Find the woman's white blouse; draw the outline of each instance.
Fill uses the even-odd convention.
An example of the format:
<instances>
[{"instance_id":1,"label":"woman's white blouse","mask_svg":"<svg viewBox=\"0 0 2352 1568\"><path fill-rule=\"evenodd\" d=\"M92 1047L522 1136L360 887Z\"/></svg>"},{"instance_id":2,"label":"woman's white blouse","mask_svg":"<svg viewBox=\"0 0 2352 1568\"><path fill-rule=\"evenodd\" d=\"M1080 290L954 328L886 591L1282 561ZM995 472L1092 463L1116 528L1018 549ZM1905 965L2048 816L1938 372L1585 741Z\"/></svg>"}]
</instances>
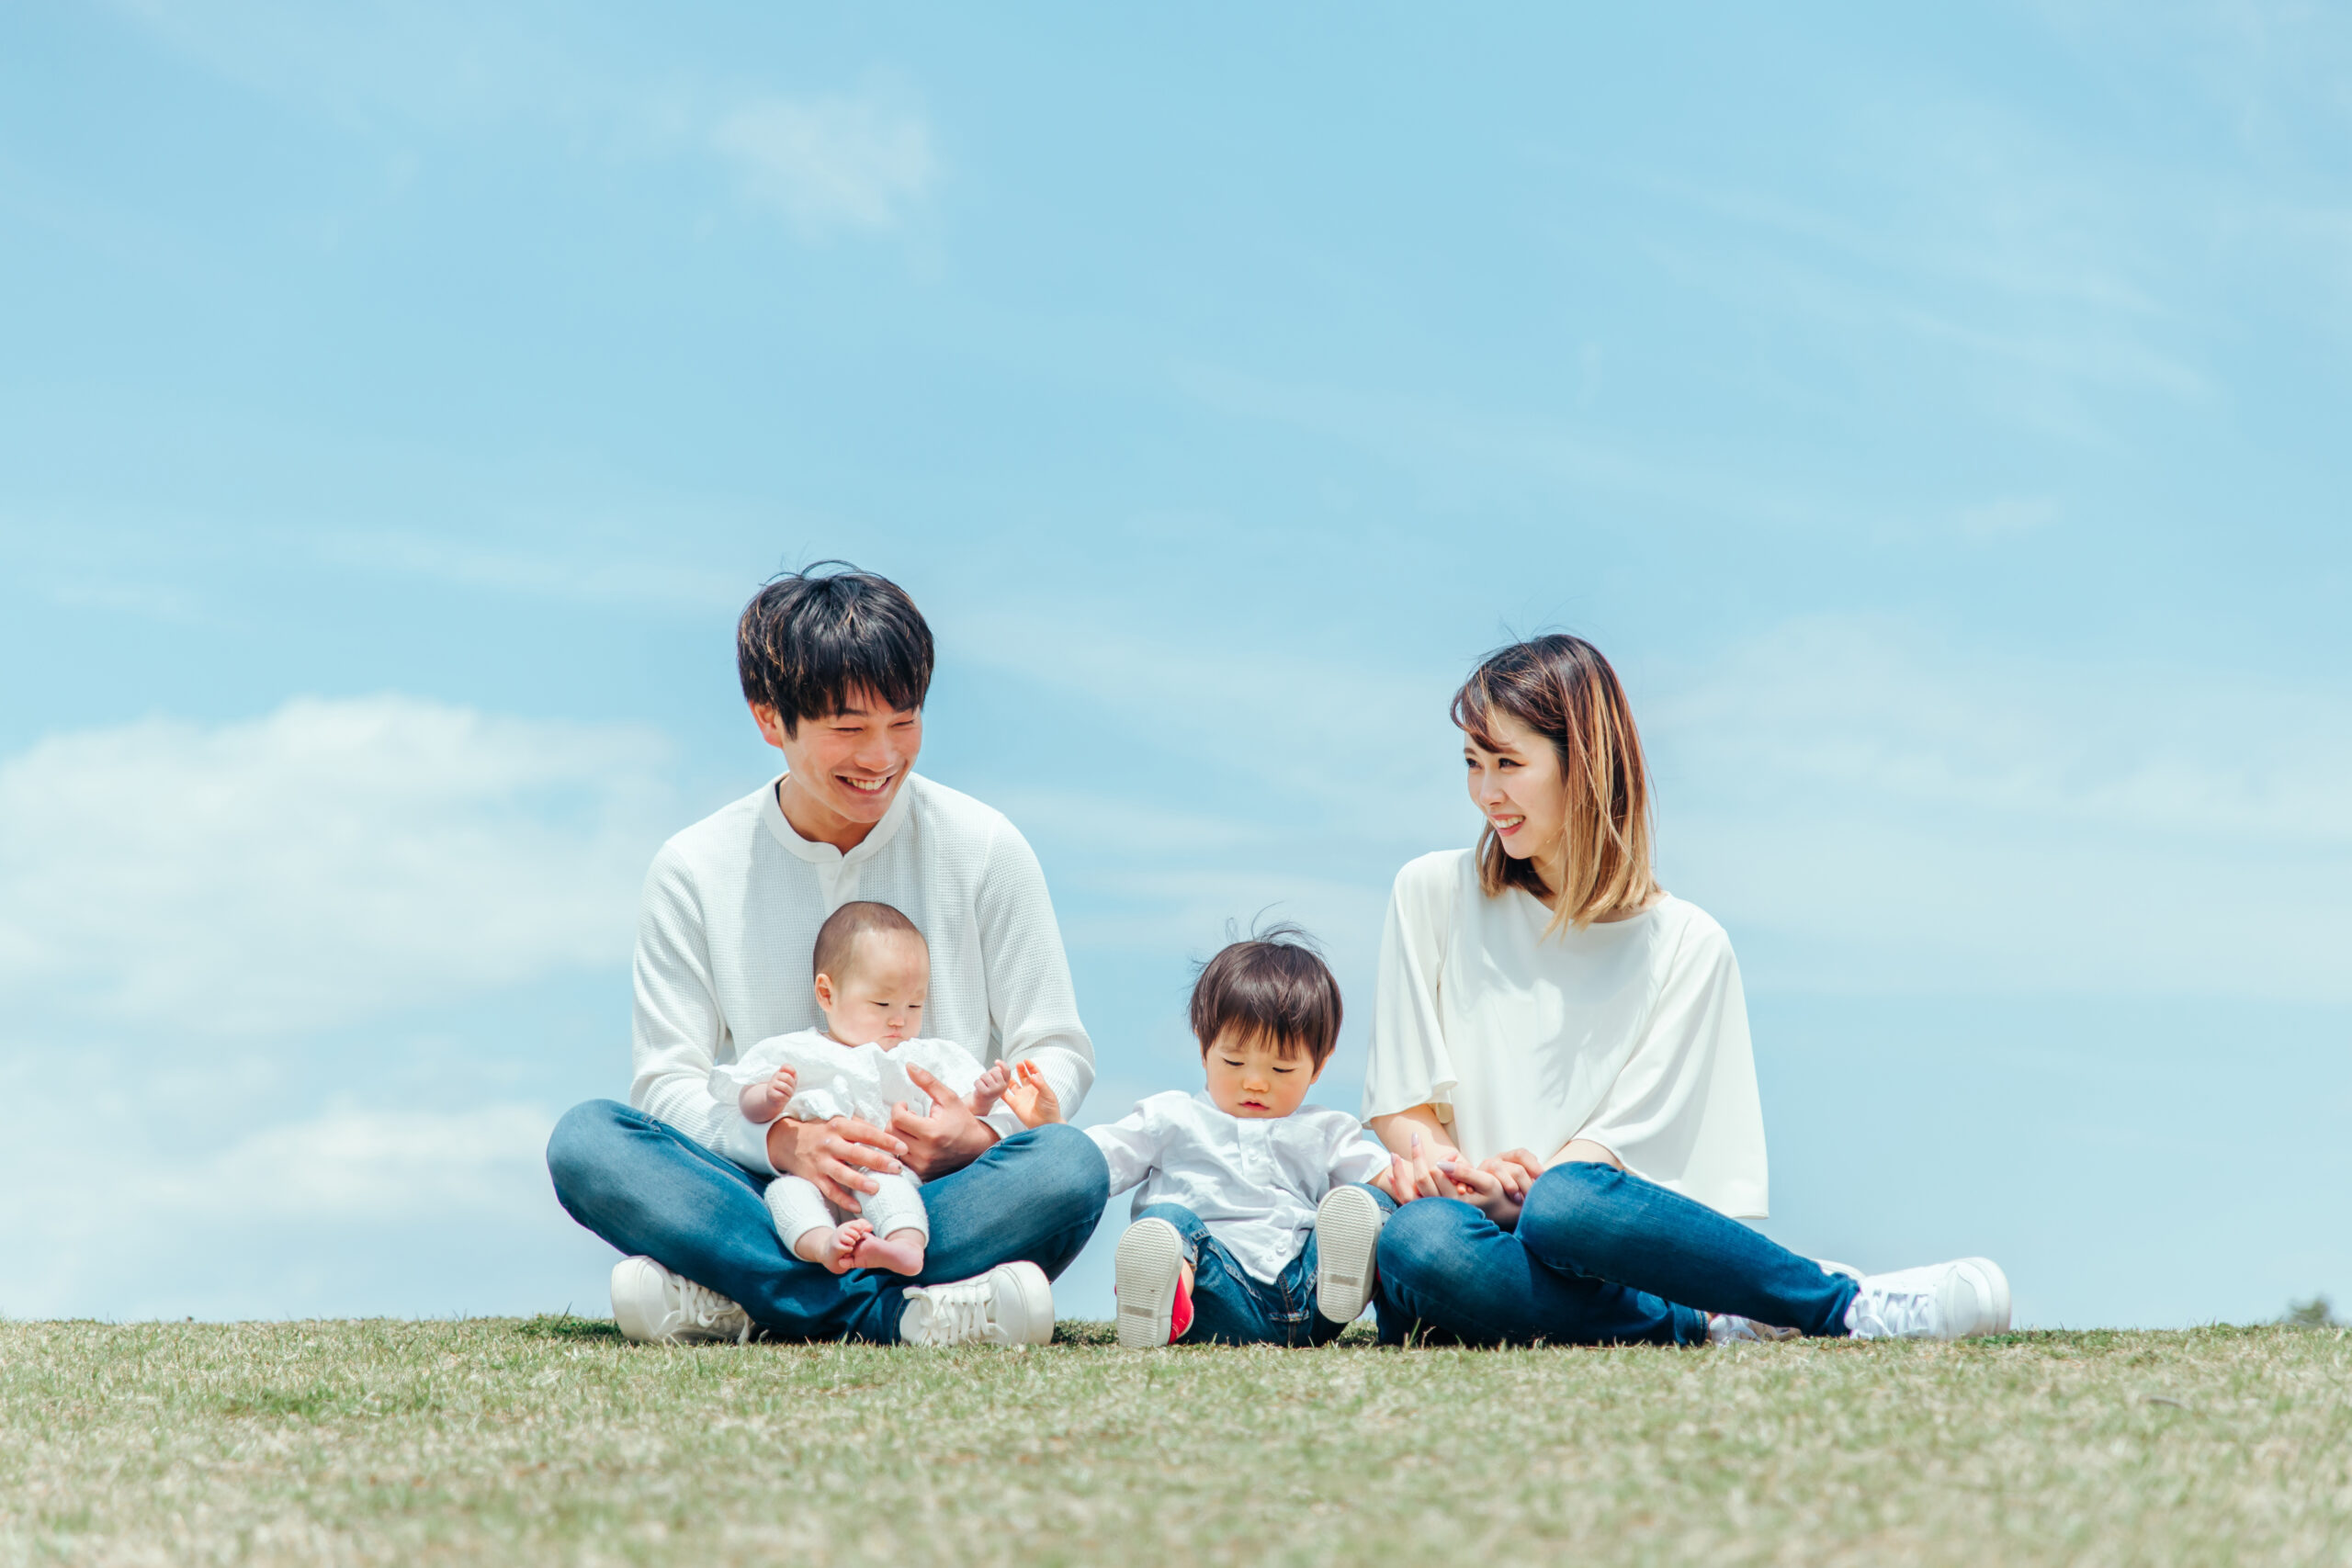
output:
<instances>
[{"instance_id":1,"label":"woman's white blouse","mask_svg":"<svg viewBox=\"0 0 2352 1568\"><path fill-rule=\"evenodd\" d=\"M1433 1103L1473 1161L1523 1147L1548 1164L1577 1137L1604 1145L1633 1172L1740 1219L1768 1215L1768 1172L1759 1100L1739 971L1725 932L1699 908L1669 895L1635 918L1545 935L1552 911L1515 887L1490 897L1481 891L1473 851L1434 852L1411 862L1397 874L1382 943L1363 1105L1365 1119Z\"/></svg>"},{"instance_id":2,"label":"woman's white blouse","mask_svg":"<svg viewBox=\"0 0 2352 1568\"><path fill-rule=\"evenodd\" d=\"M1238 1118L1217 1108L1206 1094L1168 1090L1147 1098L1117 1122L1085 1129L1105 1156L1111 1196L1137 1186L1134 1209L1168 1201L1188 1207L1243 1269L1259 1280L1272 1283L1300 1253L1320 1201L1333 1187L1368 1180L1389 1168L1388 1155L1343 1111L1309 1104L1284 1117Z\"/></svg>"}]
</instances>

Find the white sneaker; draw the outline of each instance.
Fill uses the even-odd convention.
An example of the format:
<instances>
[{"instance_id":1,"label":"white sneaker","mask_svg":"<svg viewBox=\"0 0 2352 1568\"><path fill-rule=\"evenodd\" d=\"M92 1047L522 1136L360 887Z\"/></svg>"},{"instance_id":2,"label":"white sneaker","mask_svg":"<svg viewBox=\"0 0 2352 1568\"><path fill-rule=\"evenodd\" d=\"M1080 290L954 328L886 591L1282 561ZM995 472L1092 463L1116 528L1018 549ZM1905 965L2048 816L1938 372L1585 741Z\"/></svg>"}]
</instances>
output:
<instances>
[{"instance_id":1,"label":"white sneaker","mask_svg":"<svg viewBox=\"0 0 2352 1568\"><path fill-rule=\"evenodd\" d=\"M1988 1258L1973 1258L1884 1274L1866 1276L1844 1319L1849 1331L1857 1338L1952 1339L2007 1331L2011 1314L2010 1290L2004 1272Z\"/></svg>"},{"instance_id":2,"label":"white sneaker","mask_svg":"<svg viewBox=\"0 0 2352 1568\"><path fill-rule=\"evenodd\" d=\"M1370 1303L1374 1288L1377 1242L1387 1215L1376 1200L1364 1188L1351 1185L1333 1189L1318 1206L1315 1231L1317 1245L1317 1308L1322 1317L1341 1324L1353 1323Z\"/></svg>"},{"instance_id":3,"label":"white sneaker","mask_svg":"<svg viewBox=\"0 0 2352 1568\"><path fill-rule=\"evenodd\" d=\"M1122 1348L1154 1348L1168 1346L1182 1330L1176 1321L1184 1250L1182 1235L1170 1223L1152 1216L1133 1222L1123 1234L1114 1257L1117 1340Z\"/></svg>"},{"instance_id":4,"label":"white sneaker","mask_svg":"<svg viewBox=\"0 0 2352 1568\"><path fill-rule=\"evenodd\" d=\"M937 1285L907 1287L899 1337L903 1344L933 1348L979 1344L1010 1345L1051 1343L1055 1316L1050 1284L1040 1267L1023 1260L1000 1265L974 1279Z\"/></svg>"},{"instance_id":5,"label":"white sneaker","mask_svg":"<svg viewBox=\"0 0 2352 1568\"><path fill-rule=\"evenodd\" d=\"M611 1289L614 1320L626 1338L641 1343L675 1344L711 1342L748 1343L753 1327L742 1307L714 1291L671 1272L650 1258L639 1256L625 1258L612 1269Z\"/></svg>"},{"instance_id":6,"label":"white sneaker","mask_svg":"<svg viewBox=\"0 0 2352 1568\"><path fill-rule=\"evenodd\" d=\"M1734 1314L1710 1314L1707 1339L1710 1345L1743 1342L1782 1342L1802 1337L1800 1331L1794 1328L1768 1325Z\"/></svg>"},{"instance_id":7,"label":"white sneaker","mask_svg":"<svg viewBox=\"0 0 2352 1568\"><path fill-rule=\"evenodd\" d=\"M1828 1273L1846 1276L1859 1281L1866 1278L1865 1271L1852 1265L1827 1259L1812 1259L1820 1268Z\"/></svg>"}]
</instances>

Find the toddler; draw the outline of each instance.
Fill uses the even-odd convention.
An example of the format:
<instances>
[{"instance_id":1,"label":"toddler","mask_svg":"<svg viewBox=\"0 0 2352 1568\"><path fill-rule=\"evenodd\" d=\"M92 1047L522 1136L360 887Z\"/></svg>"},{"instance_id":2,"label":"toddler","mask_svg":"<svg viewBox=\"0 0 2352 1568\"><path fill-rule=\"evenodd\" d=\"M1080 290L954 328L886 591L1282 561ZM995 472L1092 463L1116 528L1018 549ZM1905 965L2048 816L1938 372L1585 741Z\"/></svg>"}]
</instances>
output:
<instances>
[{"instance_id":1,"label":"toddler","mask_svg":"<svg viewBox=\"0 0 2352 1568\"><path fill-rule=\"evenodd\" d=\"M1121 1122L1088 1130L1107 1158L1111 1193L1139 1189L1115 1258L1119 1343L1128 1348L1186 1342L1322 1344L1361 1314L1371 1294L1376 1241L1389 1208L1390 1157L1347 1112L1302 1103L1333 1053L1342 1015L1339 986L1297 929L1278 927L1262 937L1228 945L1201 969L1191 999L1190 1024L1203 1050L1205 1092L1149 1096Z\"/></svg>"},{"instance_id":2,"label":"toddler","mask_svg":"<svg viewBox=\"0 0 2352 1568\"><path fill-rule=\"evenodd\" d=\"M714 1097L734 1097L746 1119L763 1127L782 1116L807 1122L850 1116L886 1128L895 1103L932 1104L906 1070L920 1066L993 1123L1001 1100L1014 1124L997 1128L1001 1134L1061 1119L1055 1095L1033 1063L980 1065L962 1045L917 1035L929 979L928 946L911 919L888 904L854 900L835 910L820 930L812 960L815 998L827 1026L761 1040L734 1063L714 1068L709 1084ZM833 1210L812 1181L779 1174L764 1195L783 1242L796 1256L838 1273L872 1267L910 1276L922 1270L930 1229L915 1173L903 1168L892 1174L873 1172L880 1190L862 1195L855 1215Z\"/></svg>"}]
</instances>

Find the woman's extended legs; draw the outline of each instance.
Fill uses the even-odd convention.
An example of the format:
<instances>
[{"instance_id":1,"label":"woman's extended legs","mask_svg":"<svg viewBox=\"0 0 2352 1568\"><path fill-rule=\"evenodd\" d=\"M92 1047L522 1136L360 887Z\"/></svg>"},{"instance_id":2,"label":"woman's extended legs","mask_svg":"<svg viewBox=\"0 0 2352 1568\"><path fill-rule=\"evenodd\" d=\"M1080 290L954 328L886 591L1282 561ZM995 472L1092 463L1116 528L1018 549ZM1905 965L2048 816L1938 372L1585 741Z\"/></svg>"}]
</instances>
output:
<instances>
[{"instance_id":1,"label":"woman's extended legs","mask_svg":"<svg viewBox=\"0 0 2352 1568\"><path fill-rule=\"evenodd\" d=\"M1398 1344L1414 1335L1472 1345L1524 1344L1703 1343L1708 1332L1705 1314L1621 1285L1564 1272L1542 1263L1515 1233L1502 1229L1474 1205L1454 1199L1425 1198L1404 1204L1389 1216L1379 1239L1376 1308L1382 1342Z\"/></svg>"},{"instance_id":2,"label":"woman's extended legs","mask_svg":"<svg viewBox=\"0 0 2352 1568\"><path fill-rule=\"evenodd\" d=\"M1706 1339L1708 1314L1730 1314L1813 1335L1839 1335L1858 1286L1704 1205L1603 1164L1578 1163L1555 1168L1534 1184L1513 1232L1503 1230L1470 1203L1421 1198L1389 1218L1379 1245L1379 1310L1383 1340L1397 1342L1416 1328L1466 1343L1701 1343Z\"/></svg>"},{"instance_id":3,"label":"woman's extended legs","mask_svg":"<svg viewBox=\"0 0 2352 1568\"><path fill-rule=\"evenodd\" d=\"M1552 1168L1532 1186L1518 1222L1517 1235L1531 1255L1550 1269L1570 1276L1613 1282L1712 1314L1727 1314L1814 1336L1844 1335L1844 1316L1859 1288L1854 1279L1829 1271L1704 1204L1605 1164L1576 1163Z\"/></svg>"}]
</instances>

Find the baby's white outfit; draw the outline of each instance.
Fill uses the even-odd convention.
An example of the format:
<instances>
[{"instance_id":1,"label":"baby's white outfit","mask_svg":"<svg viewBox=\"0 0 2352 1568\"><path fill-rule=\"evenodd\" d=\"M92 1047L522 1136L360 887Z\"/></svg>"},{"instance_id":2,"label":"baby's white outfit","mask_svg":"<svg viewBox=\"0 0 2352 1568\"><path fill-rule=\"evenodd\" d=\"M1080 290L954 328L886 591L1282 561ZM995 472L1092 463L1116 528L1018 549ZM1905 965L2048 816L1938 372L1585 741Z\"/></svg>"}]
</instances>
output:
<instances>
[{"instance_id":1,"label":"baby's white outfit","mask_svg":"<svg viewBox=\"0 0 2352 1568\"><path fill-rule=\"evenodd\" d=\"M921 1111L932 1106L932 1098L907 1075L908 1066L922 1067L958 1097L968 1094L984 1067L962 1046L946 1040L913 1038L888 1048L878 1043L849 1047L813 1029L763 1039L743 1051L736 1062L714 1066L708 1082L712 1096L738 1100L743 1088L770 1079L779 1066L789 1065L797 1074L797 1089L781 1118L820 1122L842 1115L888 1128L892 1106L903 1102ZM930 1229L916 1175L904 1168L897 1173L870 1172L880 1184L877 1192L861 1195L857 1213L833 1209L814 1184L802 1177L781 1174L769 1183L764 1199L788 1250L808 1231L864 1216L880 1237L911 1228L929 1240ZM1012 1131L1021 1130L1018 1117L1012 1117ZM997 1125L998 1113L983 1119Z\"/></svg>"}]
</instances>

